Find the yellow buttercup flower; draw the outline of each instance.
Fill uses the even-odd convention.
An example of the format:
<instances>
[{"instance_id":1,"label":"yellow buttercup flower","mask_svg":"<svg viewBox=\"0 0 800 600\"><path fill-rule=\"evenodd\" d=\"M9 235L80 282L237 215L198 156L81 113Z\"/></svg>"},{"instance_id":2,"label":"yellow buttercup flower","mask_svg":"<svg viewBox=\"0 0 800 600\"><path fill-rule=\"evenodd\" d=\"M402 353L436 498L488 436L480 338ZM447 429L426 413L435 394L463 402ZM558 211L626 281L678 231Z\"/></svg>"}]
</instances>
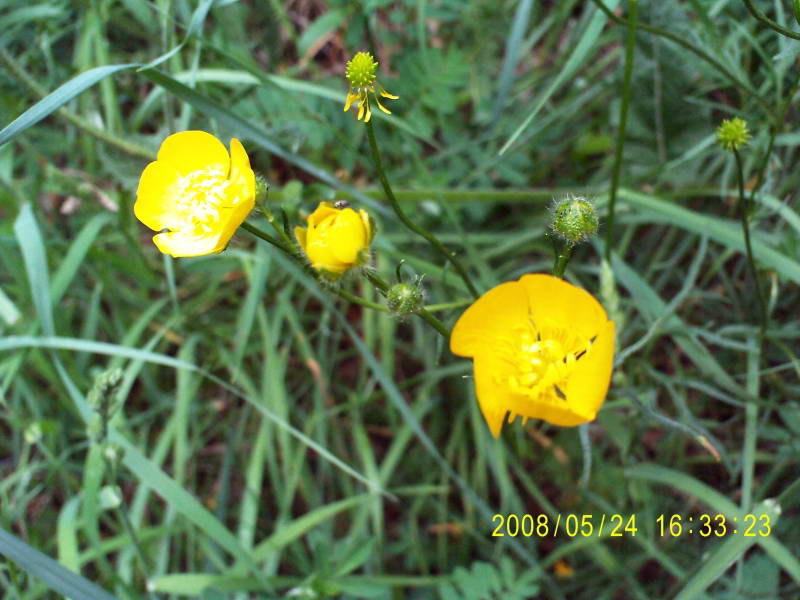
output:
<instances>
[{"instance_id":1,"label":"yellow buttercup flower","mask_svg":"<svg viewBox=\"0 0 800 600\"><path fill-rule=\"evenodd\" d=\"M369 215L363 209L357 212L348 206L326 202L321 202L317 208L307 219L308 228L295 227L295 235L300 245L314 268L319 271L336 278L353 267L362 265L368 260L368 247L374 235Z\"/></svg>"},{"instance_id":2,"label":"yellow buttercup flower","mask_svg":"<svg viewBox=\"0 0 800 600\"><path fill-rule=\"evenodd\" d=\"M232 138L230 155L223 144L211 134L200 131L186 131L171 135L165 139L160 148L156 160L146 167L140 178L134 210L136 217L149 228L156 231L167 230L154 236L153 241L161 252L176 257L198 256L223 251L233 234L253 208L255 200L255 179L248 156L239 140Z\"/></svg>"},{"instance_id":3,"label":"yellow buttercup flower","mask_svg":"<svg viewBox=\"0 0 800 600\"><path fill-rule=\"evenodd\" d=\"M560 426L574 426L593 420L605 399L610 381L614 348L614 326L597 300L587 292L560 279L546 274L527 274L517 281L503 283L484 294L461 315L451 334L450 346L453 353L474 359L476 394L484 417L493 435L498 437L506 413L510 424L518 414L526 418L538 418Z\"/></svg>"},{"instance_id":4,"label":"yellow buttercup flower","mask_svg":"<svg viewBox=\"0 0 800 600\"><path fill-rule=\"evenodd\" d=\"M350 85L343 111L347 112L350 108L353 101L359 100L357 119L368 123L371 118L370 93L374 98L378 108L388 115L392 113L381 104L379 97L383 97L391 99L398 99L399 97L388 92L378 83L376 75L378 64L368 52L359 52L347 63L345 75Z\"/></svg>"}]
</instances>

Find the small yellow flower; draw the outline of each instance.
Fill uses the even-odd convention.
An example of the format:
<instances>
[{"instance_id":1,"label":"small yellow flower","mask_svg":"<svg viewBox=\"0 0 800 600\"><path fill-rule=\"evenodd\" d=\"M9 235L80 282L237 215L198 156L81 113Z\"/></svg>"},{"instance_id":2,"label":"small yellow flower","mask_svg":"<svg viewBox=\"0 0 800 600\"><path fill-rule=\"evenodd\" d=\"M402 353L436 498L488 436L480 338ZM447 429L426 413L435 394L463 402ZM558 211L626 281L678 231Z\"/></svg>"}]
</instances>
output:
<instances>
[{"instance_id":1,"label":"small yellow flower","mask_svg":"<svg viewBox=\"0 0 800 600\"><path fill-rule=\"evenodd\" d=\"M146 167L140 178L134 210L136 217L149 228L156 231L167 230L154 236L153 241L161 252L176 257L197 256L220 252L226 247L233 234L253 208L255 199L255 177L250 165L249 158L238 139L231 139L231 154L214 135L200 131L186 131L171 135L164 140L158 152L157 159Z\"/></svg>"},{"instance_id":2,"label":"small yellow flower","mask_svg":"<svg viewBox=\"0 0 800 600\"><path fill-rule=\"evenodd\" d=\"M506 413L510 424L518 414L526 418L538 418L560 426L575 426L594 419L606 396L611 376L614 346L614 326L597 300L586 291L555 277L544 274L527 274L519 280L503 283L484 294L461 315L451 334L450 346L453 353L474 359L476 394L484 417L493 435L498 437Z\"/></svg>"},{"instance_id":3,"label":"small yellow flower","mask_svg":"<svg viewBox=\"0 0 800 600\"><path fill-rule=\"evenodd\" d=\"M334 278L338 278L342 274L355 266L363 265L368 260L368 247L374 235L369 216L364 210L356 211L348 207L340 208L328 202L321 202L317 208L307 219L308 228L296 227L294 231L300 245L315 269Z\"/></svg>"},{"instance_id":4,"label":"small yellow flower","mask_svg":"<svg viewBox=\"0 0 800 600\"><path fill-rule=\"evenodd\" d=\"M370 94L372 94L379 109L388 114L392 113L380 103L379 96L391 99L396 99L400 97L389 93L377 82L376 73L378 64L368 52L359 52L347 63L345 75L350 85L344 109L346 113L354 101L359 100L357 119L368 123L371 117Z\"/></svg>"}]
</instances>

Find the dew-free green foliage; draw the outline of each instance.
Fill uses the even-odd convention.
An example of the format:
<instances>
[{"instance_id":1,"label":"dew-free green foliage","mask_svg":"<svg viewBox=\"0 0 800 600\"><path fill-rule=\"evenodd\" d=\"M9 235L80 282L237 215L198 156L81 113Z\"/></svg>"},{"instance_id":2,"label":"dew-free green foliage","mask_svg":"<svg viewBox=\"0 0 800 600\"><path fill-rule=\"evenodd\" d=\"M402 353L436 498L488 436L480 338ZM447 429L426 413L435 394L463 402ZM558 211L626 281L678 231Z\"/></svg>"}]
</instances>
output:
<instances>
[{"instance_id":1,"label":"dew-free green foliage","mask_svg":"<svg viewBox=\"0 0 800 600\"><path fill-rule=\"evenodd\" d=\"M795 2L746 1L316 0L301 1L97 0L90 2L6 0L0 4L0 597L5 598L512 598L797 598L800 594L800 226L795 102L800 73ZM158 254L132 210L139 174L168 134L191 128L240 139L270 186L268 202L279 224L299 225L321 200L347 200L377 220L372 265L388 284L421 280L427 309L449 328L472 298L452 264L400 224L387 202L373 165L364 124L344 110L346 61L361 50L376 56L380 84L400 98L372 117L386 172L404 212L453 250L481 292L529 272L551 271L550 204L571 194L592 199L601 225L597 237L575 247L565 277L599 297L617 324L618 338L613 385L597 420L584 429L561 429L535 422L507 425L499 441L491 438L474 399L471 363L450 355L446 341L415 314L402 319L349 302L320 286L302 265L241 229L221 255L176 261ZM637 535L492 537L494 514L636 516ZM754 512L772 517L769 537L661 536L656 519L723 514L732 519ZM718 146L715 132L723 119L743 118L752 137L738 152L746 203L739 196L737 157ZM115 409L100 417L87 399L99 375L117 371ZM610 260L602 263L616 148L621 149ZM366 279L352 276L342 289L382 307L385 301ZM740 219L745 206L757 276L750 272ZM769 317L762 331L757 284ZM553 572L560 560L575 572L570 578ZM270 229L262 214L253 213L251 224Z\"/></svg>"}]
</instances>

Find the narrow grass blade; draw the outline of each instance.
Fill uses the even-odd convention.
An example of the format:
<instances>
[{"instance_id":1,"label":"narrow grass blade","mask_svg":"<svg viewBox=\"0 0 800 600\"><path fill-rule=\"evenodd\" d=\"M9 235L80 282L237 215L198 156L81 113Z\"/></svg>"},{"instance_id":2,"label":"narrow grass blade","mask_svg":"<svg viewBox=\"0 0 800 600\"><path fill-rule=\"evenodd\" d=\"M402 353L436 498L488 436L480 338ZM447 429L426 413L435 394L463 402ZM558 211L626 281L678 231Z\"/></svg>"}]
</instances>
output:
<instances>
[{"instance_id":1,"label":"narrow grass blade","mask_svg":"<svg viewBox=\"0 0 800 600\"><path fill-rule=\"evenodd\" d=\"M49 115L74 98L103 79L115 73L138 66L135 62L127 64L109 65L91 69L82 73L59 87L50 94L35 104L0 131L0 147L4 144Z\"/></svg>"},{"instance_id":2,"label":"narrow grass blade","mask_svg":"<svg viewBox=\"0 0 800 600\"><path fill-rule=\"evenodd\" d=\"M34 305L41 320L43 329L47 335L54 335L54 323L51 302L48 270L44 242L30 204L26 203L22 208L14 224L14 230L15 236L22 252Z\"/></svg>"},{"instance_id":3,"label":"narrow grass blade","mask_svg":"<svg viewBox=\"0 0 800 600\"><path fill-rule=\"evenodd\" d=\"M81 576L70 571L57 562L6 531L0 528L0 554L4 555L30 574L39 579L55 591L72 600L115 600L115 597Z\"/></svg>"},{"instance_id":4,"label":"narrow grass blade","mask_svg":"<svg viewBox=\"0 0 800 600\"><path fill-rule=\"evenodd\" d=\"M607 18L601 11L595 8L595 13L586 29L580 36L580 40L556 78L539 98L533 108L525 119L512 134L499 151L499 155L504 154L524 131L546 103L565 82L571 80L579 67L589 58L590 52L596 48L596 42L605 25ZM606 5L612 10L616 7L618 0L612 0Z\"/></svg>"}]
</instances>

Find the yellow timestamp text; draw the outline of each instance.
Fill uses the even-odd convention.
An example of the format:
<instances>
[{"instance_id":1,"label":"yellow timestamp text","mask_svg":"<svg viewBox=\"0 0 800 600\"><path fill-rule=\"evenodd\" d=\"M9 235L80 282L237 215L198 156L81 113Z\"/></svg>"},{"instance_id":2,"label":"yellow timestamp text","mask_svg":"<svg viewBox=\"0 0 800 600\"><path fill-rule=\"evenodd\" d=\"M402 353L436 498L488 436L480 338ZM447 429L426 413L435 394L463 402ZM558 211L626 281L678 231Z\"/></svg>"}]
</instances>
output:
<instances>
[{"instance_id":1,"label":"yellow timestamp text","mask_svg":"<svg viewBox=\"0 0 800 600\"><path fill-rule=\"evenodd\" d=\"M772 531L769 514L746 514L740 517L729 517L723 514L678 515L680 514L667 515L661 514L656 520L657 530L661 537L679 537L685 535L698 535L702 537L723 537L727 535L741 535L745 537L768 537Z\"/></svg>"},{"instance_id":2,"label":"yellow timestamp text","mask_svg":"<svg viewBox=\"0 0 800 600\"><path fill-rule=\"evenodd\" d=\"M560 534L570 537L586 537L606 535L612 537L635 536L637 532L636 519L636 514L627 515L615 514L610 515L574 514L558 514L552 517L543 513L536 515L528 514L518 515L513 513L508 515L496 514L492 517L492 523L495 527L492 533L492 537L555 537Z\"/></svg>"}]
</instances>

